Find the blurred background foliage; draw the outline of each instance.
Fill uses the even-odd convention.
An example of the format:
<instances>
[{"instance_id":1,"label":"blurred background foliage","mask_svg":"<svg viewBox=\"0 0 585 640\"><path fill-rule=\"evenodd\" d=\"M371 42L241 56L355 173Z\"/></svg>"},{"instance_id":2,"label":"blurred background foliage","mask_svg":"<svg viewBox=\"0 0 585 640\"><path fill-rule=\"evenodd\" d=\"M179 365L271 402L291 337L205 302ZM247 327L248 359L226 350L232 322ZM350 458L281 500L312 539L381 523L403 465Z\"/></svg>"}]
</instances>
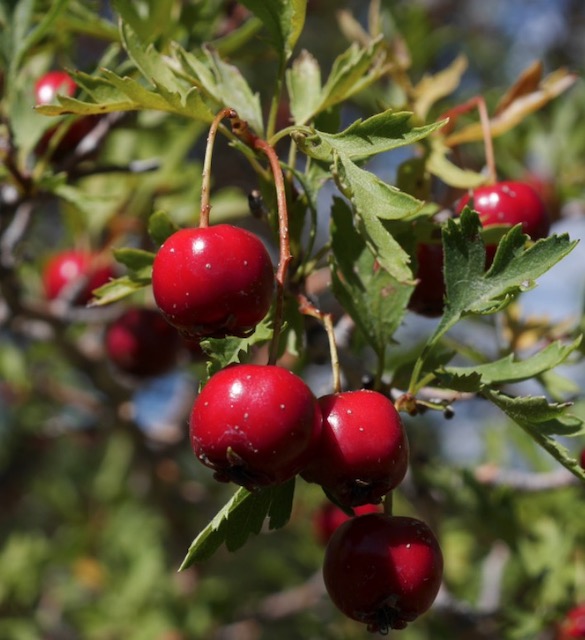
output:
<instances>
[{"instance_id":1,"label":"blurred background foliage","mask_svg":"<svg viewBox=\"0 0 585 640\"><path fill-rule=\"evenodd\" d=\"M82 333L90 348L99 342L107 309L90 328L73 323L50 337L34 317L21 335L0 326L0 632L2 640L124 640L259 639L355 640L369 636L363 627L338 615L324 594L319 578L323 550L314 537L312 519L323 499L320 489L299 482L292 521L281 531L262 534L233 555L223 550L203 565L176 572L191 541L233 490L217 484L192 455L186 435L186 411L195 393L202 364L185 354L180 370L142 385L104 381L104 371L114 377L106 362L91 370L64 357L63 346L71 334ZM398 512L423 514L439 532L446 558L447 594L443 594L432 611L404 631L390 634L405 639L552 639L555 625L575 602L585 600L585 504L583 486L554 484L556 468L525 438L480 403L451 421L407 420L413 453L413 473L395 498ZM564 66L582 74L585 51L585 5L578 0L383 0L383 30L389 37L402 36L412 58L410 74L414 81L445 68L457 55L466 54L469 66L459 91L436 106L434 116L480 92L491 105L531 61L542 59L546 72ZM155 112L126 115L109 135L101 152L102 164L121 165L158 158L157 170L147 173L108 173L76 178L89 196L82 201L47 198L36 216L24 250L21 274L28 299L39 298L41 267L50 248L99 245L123 232L140 246L144 222L152 210L165 209L179 225L190 222L200 189L204 127ZM585 92L581 80L571 91L495 141L497 163L502 177L532 180L540 186L559 224L583 220L585 209ZM123 72L114 3L74 0L28 58L18 82L20 108L2 116L18 118L22 150L29 151L36 131L48 126L42 117L31 113L34 80L48 68L77 68L91 73L97 65L113 63ZM154 22L149 38L160 47L173 40L190 50L210 41L240 68L267 108L278 62L254 24L248 33L237 29L248 16L242 5L218 0L169 1L171 20ZM309 0L306 27L298 46L312 52L325 71L348 43L347 11L365 25L368 7L363 1ZM219 140L214 162L214 219L240 219L247 214L252 172L247 162ZM383 83L345 106L354 117L370 115L386 104L401 106L396 86ZM480 171L484 155L479 145L468 145L461 163ZM318 384L321 363L307 362L307 378ZM53 3L39 0L33 6L39 18ZM548 477L544 492L534 490L534 478ZM584 278L573 297L582 302ZM467 329L482 332L480 323ZM579 382L583 374L568 372Z\"/></svg>"}]
</instances>

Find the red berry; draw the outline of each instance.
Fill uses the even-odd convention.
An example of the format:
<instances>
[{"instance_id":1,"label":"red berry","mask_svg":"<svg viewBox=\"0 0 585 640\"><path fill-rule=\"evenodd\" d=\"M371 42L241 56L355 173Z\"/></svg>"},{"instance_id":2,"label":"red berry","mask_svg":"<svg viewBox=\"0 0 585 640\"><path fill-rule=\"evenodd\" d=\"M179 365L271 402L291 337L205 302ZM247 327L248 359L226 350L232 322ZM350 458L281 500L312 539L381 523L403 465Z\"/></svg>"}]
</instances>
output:
<instances>
[{"instance_id":1,"label":"red berry","mask_svg":"<svg viewBox=\"0 0 585 640\"><path fill-rule=\"evenodd\" d=\"M325 586L334 604L348 617L368 625L368 630L386 632L390 629L401 629L430 608L437 595L442 579L443 557L437 540L430 528L423 522L409 517L389 516L384 514L369 514L350 519L339 527L332 536L326 548L323 570Z\"/></svg>"},{"instance_id":2,"label":"red berry","mask_svg":"<svg viewBox=\"0 0 585 640\"><path fill-rule=\"evenodd\" d=\"M570 610L560 625L558 632L557 640L564 640L585 639L585 603Z\"/></svg>"},{"instance_id":3,"label":"red berry","mask_svg":"<svg viewBox=\"0 0 585 640\"><path fill-rule=\"evenodd\" d=\"M137 376L155 376L163 373L172 367L175 362L181 343L180 337L175 328L168 324L159 312L149 308L130 308L108 326L105 335L105 341L106 351L110 359L121 371Z\"/></svg>"},{"instance_id":4,"label":"red berry","mask_svg":"<svg viewBox=\"0 0 585 640\"><path fill-rule=\"evenodd\" d=\"M43 283L46 297L50 300L63 296L73 295L72 302L79 306L86 304L91 300L93 290L107 283L115 274L112 265L104 263L92 253L82 251L70 250L55 254L48 260L43 272Z\"/></svg>"},{"instance_id":5,"label":"red berry","mask_svg":"<svg viewBox=\"0 0 585 640\"><path fill-rule=\"evenodd\" d=\"M417 250L417 268L416 277L418 282L409 301L408 308L418 314L430 317L435 317L442 314L444 306L445 286L443 272L443 250L441 244L420 243Z\"/></svg>"},{"instance_id":6,"label":"red berry","mask_svg":"<svg viewBox=\"0 0 585 640\"><path fill-rule=\"evenodd\" d=\"M329 501L323 503L315 513L313 519L313 527L316 539L320 544L325 545L329 540L336 529L352 517L336 505ZM364 515L370 513L381 513L381 508L380 504L366 504L354 508L354 516Z\"/></svg>"},{"instance_id":7,"label":"red berry","mask_svg":"<svg viewBox=\"0 0 585 640\"><path fill-rule=\"evenodd\" d=\"M457 213L461 212L464 206L468 204L476 210L484 227L503 224L513 226L517 224L522 224L523 231L534 241L547 236L550 230L550 219L543 202L535 190L530 185L520 182L504 181L495 184L482 186L474 190L472 194L467 194L462 197L457 208ZM469 202L473 197L473 203Z\"/></svg>"},{"instance_id":8,"label":"red berry","mask_svg":"<svg viewBox=\"0 0 585 640\"><path fill-rule=\"evenodd\" d=\"M196 398L190 417L190 434L193 450L201 462L214 470L216 479L223 481L232 481L250 489L283 482L295 476L308 462L313 453L316 441L320 433L322 420L317 401L308 386L297 376L288 370L274 365L241 364L228 367L213 375Z\"/></svg>"},{"instance_id":9,"label":"red berry","mask_svg":"<svg viewBox=\"0 0 585 640\"><path fill-rule=\"evenodd\" d=\"M39 105L57 103L57 94L73 97L77 90L77 84L66 72L57 70L45 74L35 83L35 103ZM80 143L94 127L97 121L97 116L85 116L77 119L72 122L52 153L52 159L57 161L62 159ZM55 126L47 130L41 138L35 149L36 155L43 155L47 150L51 140L59 127Z\"/></svg>"},{"instance_id":10,"label":"red berry","mask_svg":"<svg viewBox=\"0 0 585 640\"><path fill-rule=\"evenodd\" d=\"M153 265L152 283L155 300L167 320L185 335L191 337L236 335L241 336L248 335L264 317L271 306L274 282L273 266L268 253L260 238L245 230L225 223L208 227L183 229L170 236L159 249Z\"/></svg>"},{"instance_id":11,"label":"red berry","mask_svg":"<svg viewBox=\"0 0 585 640\"><path fill-rule=\"evenodd\" d=\"M584 470L585 468L585 448L583 448L580 453L579 462L580 460L580 465Z\"/></svg>"},{"instance_id":12,"label":"red berry","mask_svg":"<svg viewBox=\"0 0 585 640\"><path fill-rule=\"evenodd\" d=\"M362 390L328 395L319 399L323 420L323 427L314 459L301 474L304 479L321 485L327 494L340 505L351 507L369 503L379 503L384 495L399 484L406 473L408 462L408 443L401 419L392 402L385 396L375 391Z\"/></svg>"},{"instance_id":13,"label":"red berry","mask_svg":"<svg viewBox=\"0 0 585 640\"><path fill-rule=\"evenodd\" d=\"M35 99L37 104L49 104L57 102L57 94L67 95L65 96L73 97L77 89L77 85L73 79L64 71L56 70L47 73L38 79L35 85Z\"/></svg>"}]
</instances>

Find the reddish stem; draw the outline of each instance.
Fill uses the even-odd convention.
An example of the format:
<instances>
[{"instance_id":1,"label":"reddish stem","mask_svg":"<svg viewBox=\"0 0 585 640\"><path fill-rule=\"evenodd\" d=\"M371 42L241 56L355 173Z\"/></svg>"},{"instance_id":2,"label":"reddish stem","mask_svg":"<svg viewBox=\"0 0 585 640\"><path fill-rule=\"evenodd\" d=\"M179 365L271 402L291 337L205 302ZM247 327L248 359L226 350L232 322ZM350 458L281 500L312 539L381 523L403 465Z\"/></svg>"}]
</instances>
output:
<instances>
[{"instance_id":1,"label":"reddish stem","mask_svg":"<svg viewBox=\"0 0 585 640\"><path fill-rule=\"evenodd\" d=\"M255 150L261 151L267 156L274 179L276 192L279 224L279 262L276 275L277 292L273 334L270 347L269 358L269 363L275 364L278 353L278 344L283 321L284 309L284 298L285 286L289 263L292 258L290 248L288 214L284 176L278 157L274 149L269 143L255 135L249 128L247 122L241 120L234 111L235 116L230 116L232 130L238 137Z\"/></svg>"}]
</instances>

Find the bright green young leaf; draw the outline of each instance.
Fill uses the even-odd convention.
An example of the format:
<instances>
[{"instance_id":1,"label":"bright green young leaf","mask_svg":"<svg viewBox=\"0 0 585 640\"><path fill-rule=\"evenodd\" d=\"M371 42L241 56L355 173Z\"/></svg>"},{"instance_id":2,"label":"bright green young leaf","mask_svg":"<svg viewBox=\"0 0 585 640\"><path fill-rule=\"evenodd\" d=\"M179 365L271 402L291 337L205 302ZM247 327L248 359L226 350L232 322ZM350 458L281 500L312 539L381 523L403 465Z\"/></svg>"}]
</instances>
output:
<instances>
[{"instance_id":1,"label":"bright green young leaf","mask_svg":"<svg viewBox=\"0 0 585 640\"><path fill-rule=\"evenodd\" d=\"M288 522L294 489L294 478L287 483L250 492L244 488L240 488L216 515L210 523L198 535L192 543L181 565L179 570L184 570L194 564L209 559L224 543L229 551L235 551L243 546L251 534L259 534L268 515L269 519L269 527L273 529L282 527Z\"/></svg>"},{"instance_id":2,"label":"bright green young leaf","mask_svg":"<svg viewBox=\"0 0 585 640\"><path fill-rule=\"evenodd\" d=\"M305 21L307 0L240 0L242 4L255 14L263 23L273 44L279 53L282 60L287 61L291 56L295 45L302 31Z\"/></svg>"},{"instance_id":3,"label":"bright green young leaf","mask_svg":"<svg viewBox=\"0 0 585 640\"><path fill-rule=\"evenodd\" d=\"M155 49L153 45L148 45L140 39L136 33L129 24L121 21L120 26L120 30L122 42L129 56L145 78L152 84L163 86L170 92L177 92L180 86L177 78L170 68L167 60Z\"/></svg>"},{"instance_id":4,"label":"bright green young leaf","mask_svg":"<svg viewBox=\"0 0 585 640\"><path fill-rule=\"evenodd\" d=\"M341 192L350 199L358 219L358 228L381 266L398 281L404 283L412 281L412 272L409 266L410 259L408 255L384 225L383 220L403 220L413 216L422 208L423 203L385 183L372 173L360 168L350 160L342 155L337 155L334 167L334 178Z\"/></svg>"},{"instance_id":5,"label":"bright green young leaf","mask_svg":"<svg viewBox=\"0 0 585 640\"><path fill-rule=\"evenodd\" d=\"M177 45L175 45L173 53L183 71L191 80L193 84L216 103L218 111L220 107L227 107L234 108L242 119L246 120L250 126L260 136L263 132L262 115L259 94L253 93L246 80L237 67L223 61L215 51L209 48L204 48L205 59L201 59Z\"/></svg>"},{"instance_id":6,"label":"bright green young leaf","mask_svg":"<svg viewBox=\"0 0 585 640\"><path fill-rule=\"evenodd\" d=\"M330 162L335 152L355 161L417 142L442 126L442 122L420 127L412 127L411 122L411 112L395 112L389 109L364 121L358 120L340 133L330 134L318 131L309 136L296 135L295 140L304 153L316 159Z\"/></svg>"},{"instance_id":7,"label":"bright green young leaf","mask_svg":"<svg viewBox=\"0 0 585 640\"><path fill-rule=\"evenodd\" d=\"M585 470L581 468L579 461L573 458L567 449L551 436L568 436L582 434L583 421L575 415L566 412L571 403L549 403L545 397L511 397L489 388L484 388L481 393L497 406L561 464L579 478L585 482Z\"/></svg>"},{"instance_id":8,"label":"bright green young leaf","mask_svg":"<svg viewBox=\"0 0 585 640\"><path fill-rule=\"evenodd\" d=\"M351 210L343 200L336 198L333 206L331 231L332 243L332 286L335 295L352 318L376 353L381 357L402 320L413 286L399 283L394 277L376 264L376 259L368 249L365 242L353 225Z\"/></svg>"},{"instance_id":9,"label":"bright green young leaf","mask_svg":"<svg viewBox=\"0 0 585 640\"><path fill-rule=\"evenodd\" d=\"M95 298L91 303L91 306L102 306L119 301L150 285L152 280L149 275L133 275L123 276L113 280L93 291Z\"/></svg>"},{"instance_id":10,"label":"bright green young leaf","mask_svg":"<svg viewBox=\"0 0 585 640\"><path fill-rule=\"evenodd\" d=\"M304 121L307 122L320 112L348 99L374 82L386 71L383 62L383 55L384 43L382 37L372 41L368 47L360 48L355 42L344 53L337 57L333 64L331 71L321 93L321 101L310 116ZM304 124L302 121L296 124Z\"/></svg>"},{"instance_id":11,"label":"bright green young leaf","mask_svg":"<svg viewBox=\"0 0 585 640\"><path fill-rule=\"evenodd\" d=\"M467 367L445 367L437 376L450 388L458 389L460 387L452 386L453 379L473 375L477 375L477 388L472 390L479 391L481 384L491 385L513 383L534 378L562 364L578 347L581 341L581 336L570 344L564 344L559 341L555 341L534 355L523 360L519 360L512 354L491 363Z\"/></svg>"},{"instance_id":12,"label":"bright green young leaf","mask_svg":"<svg viewBox=\"0 0 585 640\"><path fill-rule=\"evenodd\" d=\"M148 233L152 240L158 245L162 245L167 238L180 229L165 211L156 211L149 217L148 224Z\"/></svg>"},{"instance_id":13,"label":"bright green young leaf","mask_svg":"<svg viewBox=\"0 0 585 640\"><path fill-rule=\"evenodd\" d=\"M321 99L321 74L320 65L313 55L304 49L295 60L286 75L287 88L290 100L290 109L295 123L305 123L316 113Z\"/></svg>"},{"instance_id":14,"label":"bright green young leaf","mask_svg":"<svg viewBox=\"0 0 585 640\"><path fill-rule=\"evenodd\" d=\"M146 250L131 248L123 248L119 249L114 249L113 254L116 261L125 266L132 271L137 272L152 266L155 256L155 254Z\"/></svg>"}]
</instances>

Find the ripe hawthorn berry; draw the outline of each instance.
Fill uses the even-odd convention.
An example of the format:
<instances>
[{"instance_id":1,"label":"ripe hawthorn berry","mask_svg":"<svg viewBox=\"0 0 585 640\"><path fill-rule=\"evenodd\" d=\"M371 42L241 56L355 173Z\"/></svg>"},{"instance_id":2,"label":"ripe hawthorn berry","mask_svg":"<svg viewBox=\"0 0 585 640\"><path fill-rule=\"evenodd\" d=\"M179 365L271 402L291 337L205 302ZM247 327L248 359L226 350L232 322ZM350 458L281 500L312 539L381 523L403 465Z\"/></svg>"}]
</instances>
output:
<instances>
[{"instance_id":1,"label":"ripe hawthorn berry","mask_svg":"<svg viewBox=\"0 0 585 640\"><path fill-rule=\"evenodd\" d=\"M105 346L108 357L120 371L134 376L143 377L155 376L163 373L171 368L176 361L177 356L182 344L179 334L162 316L157 310L146 308L134 307L126 310L107 327L105 334Z\"/></svg>"},{"instance_id":2,"label":"ripe hawthorn berry","mask_svg":"<svg viewBox=\"0 0 585 640\"><path fill-rule=\"evenodd\" d=\"M274 271L270 257L262 241L255 235L246 230L227 224L220 224L202 228L190 228L177 231L166 240L158 251L153 264L152 280L153 292L157 305L169 323L173 325L186 337L223 337L227 335L246 336L264 318L271 305L274 283Z\"/></svg>"},{"instance_id":3,"label":"ripe hawthorn berry","mask_svg":"<svg viewBox=\"0 0 585 640\"><path fill-rule=\"evenodd\" d=\"M56 103L58 94L62 94L72 98L77 90L77 84L65 71L55 70L45 74L38 79L34 88L35 101L37 105L42 105ZM76 119L70 125L52 152L51 159L57 161L61 160L78 146L78 145L94 127L97 121L97 116L85 116ZM48 129L42 136L35 149L36 155L43 155L47 150L51 140L59 126L55 126Z\"/></svg>"},{"instance_id":4,"label":"ripe hawthorn berry","mask_svg":"<svg viewBox=\"0 0 585 640\"><path fill-rule=\"evenodd\" d=\"M416 277L418 281L409 302L408 307L411 311L429 317L435 317L442 314L444 306L445 286L443 272L443 250L441 244L421 243L417 249L417 268Z\"/></svg>"},{"instance_id":5,"label":"ripe hawthorn berry","mask_svg":"<svg viewBox=\"0 0 585 640\"><path fill-rule=\"evenodd\" d=\"M585 468L585 448L583 448L580 453L579 462L580 460L580 465L584 470Z\"/></svg>"},{"instance_id":6,"label":"ripe hawthorn berry","mask_svg":"<svg viewBox=\"0 0 585 640\"><path fill-rule=\"evenodd\" d=\"M316 441L321 432L322 419L317 401L310 389L300 378L285 368L274 365L241 364L227 367L214 374L203 388L194 403L190 417L190 437L194 453L202 463L214 470L216 479L223 482L231 481L250 489L281 483L290 479L306 466L313 454Z\"/></svg>"},{"instance_id":7,"label":"ripe hawthorn berry","mask_svg":"<svg viewBox=\"0 0 585 640\"><path fill-rule=\"evenodd\" d=\"M556 640L566 640L585 639L585 604L582 604L571 609L566 615L564 619L559 626Z\"/></svg>"},{"instance_id":8,"label":"ripe hawthorn berry","mask_svg":"<svg viewBox=\"0 0 585 640\"><path fill-rule=\"evenodd\" d=\"M474 191L463 196L457 207L457 214L460 214L464 207L469 204L478 212L482 224L484 228L495 225L511 225L522 224L523 232L535 241L548 235L550 230L550 218L542 200L536 191L528 184L515 181L503 181L495 184L478 187Z\"/></svg>"},{"instance_id":9,"label":"ripe hawthorn berry","mask_svg":"<svg viewBox=\"0 0 585 640\"><path fill-rule=\"evenodd\" d=\"M71 301L74 305L81 306L87 304L92 298L94 290L108 282L112 278L116 276L112 264L104 264L102 260L93 253L76 250L68 250L57 253L49 258L44 268L42 277L45 295L50 301L62 296L67 298L70 292L72 296Z\"/></svg>"},{"instance_id":10,"label":"ripe hawthorn berry","mask_svg":"<svg viewBox=\"0 0 585 640\"><path fill-rule=\"evenodd\" d=\"M381 513L381 504L367 504L358 506L353 509L354 515L352 516L345 512L341 508L329 501L321 504L313 516L313 528L315 537L320 544L326 545L335 530L345 522L353 517L370 513Z\"/></svg>"},{"instance_id":11,"label":"ripe hawthorn berry","mask_svg":"<svg viewBox=\"0 0 585 640\"><path fill-rule=\"evenodd\" d=\"M320 484L333 501L347 508L369 503L379 503L385 494L398 485L404 477L408 464L408 442L400 416L391 401L381 393L369 389L331 394L321 397L319 403L323 419L323 427L314 458L300 474L305 480Z\"/></svg>"},{"instance_id":12,"label":"ripe hawthorn berry","mask_svg":"<svg viewBox=\"0 0 585 640\"><path fill-rule=\"evenodd\" d=\"M423 522L415 518L380 514L369 514L350 519L340 526L333 534L326 548L323 569L324 582L331 600L346 616L366 624L371 632L386 632L390 629L402 629L430 608L436 597L442 580L443 558L439 543L430 528Z\"/></svg>"}]
</instances>

